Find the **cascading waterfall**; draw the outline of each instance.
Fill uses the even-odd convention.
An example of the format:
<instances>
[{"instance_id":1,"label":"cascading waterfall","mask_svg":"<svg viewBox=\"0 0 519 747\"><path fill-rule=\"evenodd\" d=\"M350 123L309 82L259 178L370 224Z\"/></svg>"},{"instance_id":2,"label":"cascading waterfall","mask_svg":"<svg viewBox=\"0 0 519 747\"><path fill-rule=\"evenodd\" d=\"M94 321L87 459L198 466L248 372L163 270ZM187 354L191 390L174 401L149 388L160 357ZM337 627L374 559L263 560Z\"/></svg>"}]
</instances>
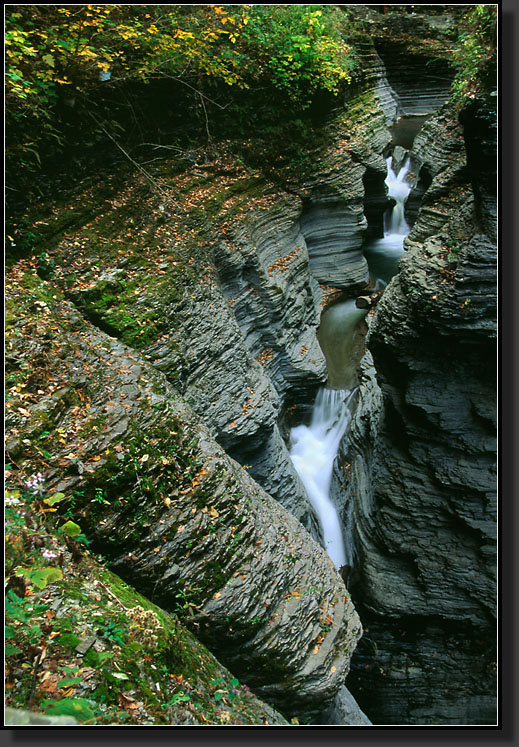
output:
<instances>
[{"instance_id":1,"label":"cascading waterfall","mask_svg":"<svg viewBox=\"0 0 519 747\"><path fill-rule=\"evenodd\" d=\"M349 406L354 390L341 390L322 388L318 392L312 413L310 426L301 425L292 429L290 435L290 457L304 485L311 503L320 521L324 547L337 569L345 565L352 565L352 550L344 545L341 524L337 510L330 499L329 494L333 465L340 443L351 418Z\"/></svg>"},{"instance_id":2,"label":"cascading waterfall","mask_svg":"<svg viewBox=\"0 0 519 747\"><path fill-rule=\"evenodd\" d=\"M351 419L349 404L355 390L344 388L321 388L317 395L309 426L301 425L293 428L290 433L290 456L307 492L310 501L320 521L324 547L338 570L343 566L353 566L354 549L352 542L344 543L343 528L336 508L329 496L333 466L341 440ZM384 219L385 230L383 238L370 243L364 251L371 274L376 280L377 288L383 288L397 271L397 263L404 250L403 243L409 230L404 213L405 202L411 190L411 185L407 179L411 160L408 155L397 174L392 167L392 156L387 159L388 174L386 181L389 196L395 200L395 206L386 212ZM353 378L347 360L351 356L355 330L366 313L355 308L354 301L350 300L332 307L326 313L330 318L319 329L319 341L330 367L328 386L343 386Z\"/></svg>"},{"instance_id":3,"label":"cascading waterfall","mask_svg":"<svg viewBox=\"0 0 519 747\"><path fill-rule=\"evenodd\" d=\"M384 218L384 238L370 242L365 248L364 253L372 276L376 281L377 290L385 287L397 270L398 261L404 252L403 243L409 229L404 213L405 203L413 185L407 179L410 166L410 159L409 154L396 174L392 166L392 156L386 158L388 173L385 181L388 187L388 195L396 201L394 207L386 211Z\"/></svg>"}]
</instances>

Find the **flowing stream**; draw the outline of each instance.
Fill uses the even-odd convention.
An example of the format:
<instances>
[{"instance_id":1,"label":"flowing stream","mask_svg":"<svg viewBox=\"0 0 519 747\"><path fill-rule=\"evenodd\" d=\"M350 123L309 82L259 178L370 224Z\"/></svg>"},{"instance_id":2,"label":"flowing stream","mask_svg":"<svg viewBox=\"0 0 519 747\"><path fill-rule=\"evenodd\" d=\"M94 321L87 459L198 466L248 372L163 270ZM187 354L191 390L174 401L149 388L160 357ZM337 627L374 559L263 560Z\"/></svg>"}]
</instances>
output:
<instances>
[{"instance_id":1,"label":"flowing stream","mask_svg":"<svg viewBox=\"0 0 519 747\"><path fill-rule=\"evenodd\" d=\"M328 375L327 387L319 390L313 407L310 425L298 425L290 431L290 456L320 522L324 547L337 569L343 566L353 566L353 547L351 541L344 543L345 532L336 507L329 496L333 467L340 443L351 419L350 402L355 391L355 381L357 364L355 347L362 321L367 312L356 308L354 300L348 300L332 306L323 313L318 335L320 344L327 361ZM377 288L383 288L397 271L398 261L403 252L403 242L409 230L404 214L404 208L411 186L406 179L411 162L408 155L397 173L393 172L391 155L387 160L388 174L386 180L389 196L395 200L395 206L386 212L384 237L369 244L364 251L372 277L376 280Z\"/></svg>"}]
</instances>

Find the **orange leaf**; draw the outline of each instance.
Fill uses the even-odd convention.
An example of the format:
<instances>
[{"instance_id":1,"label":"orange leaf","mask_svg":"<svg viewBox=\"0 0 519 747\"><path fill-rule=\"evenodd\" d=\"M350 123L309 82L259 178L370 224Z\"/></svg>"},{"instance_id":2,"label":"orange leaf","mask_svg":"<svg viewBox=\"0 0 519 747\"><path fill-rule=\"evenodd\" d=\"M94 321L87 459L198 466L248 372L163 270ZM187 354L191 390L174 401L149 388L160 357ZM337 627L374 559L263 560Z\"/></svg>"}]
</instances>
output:
<instances>
[{"instance_id":1,"label":"orange leaf","mask_svg":"<svg viewBox=\"0 0 519 747\"><path fill-rule=\"evenodd\" d=\"M52 680L47 680L41 683L40 688L42 690L45 692L50 694L56 692L57 688L57 683Z\"/></svg>"}]
</instances>

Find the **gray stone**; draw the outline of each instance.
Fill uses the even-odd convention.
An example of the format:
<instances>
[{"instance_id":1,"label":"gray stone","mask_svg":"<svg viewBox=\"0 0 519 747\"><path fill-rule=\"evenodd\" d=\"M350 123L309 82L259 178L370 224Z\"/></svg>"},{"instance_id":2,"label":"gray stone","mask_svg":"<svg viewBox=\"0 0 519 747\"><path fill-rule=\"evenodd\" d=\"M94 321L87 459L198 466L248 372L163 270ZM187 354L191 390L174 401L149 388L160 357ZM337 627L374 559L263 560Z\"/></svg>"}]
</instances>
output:
<instances>
[{"instance_id":1,"label":"gray stone","mask_svg":"<svg viewBox=\"0 0 519 747\"><path fill-rule=\"evenodd\" d=\"M408 713L408 723L492 723L495 718L494 652L496 601L496 495L495 415L496 249L492 231L481 230L492 222L488 213L480 222L478 213L485 208L466 181L460 181L465 162L459 124L442 111L426 123L417 143L419 158L433 176L397 274L381 297L367 337L370 351L363 363L358 403L346 444L342 446L334 478L335 494L352 492L357 583L352 590L361 603L370 639L376 638L378 654L369 656L365 646L354 667L356 674L366 665L384 669L384 676L371 679L365 692L353 674L349 681L356 697L369 698L375 704L369 712L374 723L401 723L401 714ZM413 647L398 637L412 628ZM396 657L404 657L404 671L396 666ZM445 695L445 681L457 682ZM460 658L454 674L453 658ZM427 662L434 653L434 665Z\"/></svg>"},{"instance_id":2,"label":"gray stone","mask_svg":"<svg viewBox=\"0 0 519 747\"><path fill-rule=\"evenodd\" d=\"M42 713L6 707L5 712L5 725L9 727L12 726L49 726L53 727L60 726L74 726L78 725L76 719L70 716L49 716Z\"/></svg>"},{"instance_id":3,"label":"gray stone","mask_svg":"<svg viewBox=\"0 0 519 747\"><path fill-rule=\"evenodd\" d=\"M323 725L343 725L366 726L372 726L371 722L365 714L361 710L358 704L346 687L342 687L331 705L321 713L316 723Z\"/></svg>"}]
</instances>

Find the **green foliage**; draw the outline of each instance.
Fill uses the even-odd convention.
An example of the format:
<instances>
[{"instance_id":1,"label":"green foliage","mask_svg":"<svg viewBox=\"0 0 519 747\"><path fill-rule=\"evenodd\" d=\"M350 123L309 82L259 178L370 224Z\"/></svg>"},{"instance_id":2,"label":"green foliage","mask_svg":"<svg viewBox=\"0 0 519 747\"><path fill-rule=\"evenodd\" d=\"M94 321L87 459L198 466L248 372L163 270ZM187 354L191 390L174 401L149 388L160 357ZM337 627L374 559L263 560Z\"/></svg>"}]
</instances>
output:
<instances>
[{"instance_id":1,"label":"green foliage","mask_svg":"<svg viewBox=\"0 0 519 747\"><path fill-rule=\"evenodd\" d=\"M97 633L105 638L109 641L116 643L123 646L125 642L125 635L123 630L118 624L113 621L105 621L100 621Z\"/></svg>"},{"instance_id":2,"label":"green foliage","mask_svg":"<svg viewBox=\"0 0 519 747\"><path fill-rule=\"evenodd\" d=\"M33 623L35 617L44 607L34 602L32 598L22 598L11 589L7 593L5 601L5 618L6 622L5 633L5 639L14 639L27 645L35 645L39 642L41 635L40 625ZM21 652L21 650L10 643L9 654L6 649L6 656Z\"/></svg>"},{"instance_id":3,"label":"green foliage","mask_svg":"<svg viewBox=\"0 0 519 747\"><path fill-rule=\"evenodd\" d=\"M353 49L343 39L346 14L333 5L83 5L76 6L22 5L7 7L5 31L7 155L9 168L29 173L38 172L45 153L64 149L67 138L67 123L73 110L80 117L81 128L92 143L106 140L108 111L103 103L107 95L115 99L128 95L127 85L167 78L198 92L197 106L205 107L215 89L265 88L265 101L273 87L303 108L308 106L314 93L325 91L336 96L342 85L350 83L355 61ZM113 119L109 130L121 125Z\"/></svg>"},{"instance_id":4,"label":"green foliage","mask_svg":"<svg viewBox=\"0 0 519 747\"><path fill-rule=\"evenodd\" d=\"M253 81L268 81L304 107L310 103L311 96L319 90L325 90L337 95L342 82L350 83L355 60L353 49L344 42L341 35L342 13L332 6L290 5L253 5L243 7L230 16L240 31L236 36L236 51L247 76Z\"/></svg>"},{"instance_id":5,"label":"green foliage","mask_svg":"<svg viewBox=\"0 0 519 747\"><path fill-rule=\"evenodd\" d=\"M40 705L47 715L60 716L66 715L76 717L80 722L91 721L96 717L88 700L83 698L66 698L58 701L45 699L41 701Z\"/></svg>"},{"instance_id":6,"label":"green foliage","mask_svg":"<svg viewBox=\"0 0 519 747\"><path fill-rule=\"evenodd\" d=\"M478 91L488 89L495 88L497 81L496 75L497 13L497 5L477 5L471 7L462 20L460 27L461 32L458 38L458 47L454 60L457 71L453 84L453 101L459 102L475 96Z\"/></svg>"},{"instance_id":7,"label":"green foliage","mask_svg":"<svg viewBox=\"0 0 519 747\"><path fill-rule=\"evenodd\" d=\"M61 531L65 534L70 537L77 537L81 532L81 528L73 521L69 520L61 527Z\"/></svg>"},{"instance_id":8,"label":"green foliage","mask_svg":"<svg viewBox=\"0 0 519 747\"><path fill-rule=\"evenodd\" d=\"M30 583L35 585L39 589L44 589L48 584L62 579L63 575L60 569L55 567L47 567L38 569L24 568L17 569L17 575L25 577Z\"/></svg>"}]
</instances>

